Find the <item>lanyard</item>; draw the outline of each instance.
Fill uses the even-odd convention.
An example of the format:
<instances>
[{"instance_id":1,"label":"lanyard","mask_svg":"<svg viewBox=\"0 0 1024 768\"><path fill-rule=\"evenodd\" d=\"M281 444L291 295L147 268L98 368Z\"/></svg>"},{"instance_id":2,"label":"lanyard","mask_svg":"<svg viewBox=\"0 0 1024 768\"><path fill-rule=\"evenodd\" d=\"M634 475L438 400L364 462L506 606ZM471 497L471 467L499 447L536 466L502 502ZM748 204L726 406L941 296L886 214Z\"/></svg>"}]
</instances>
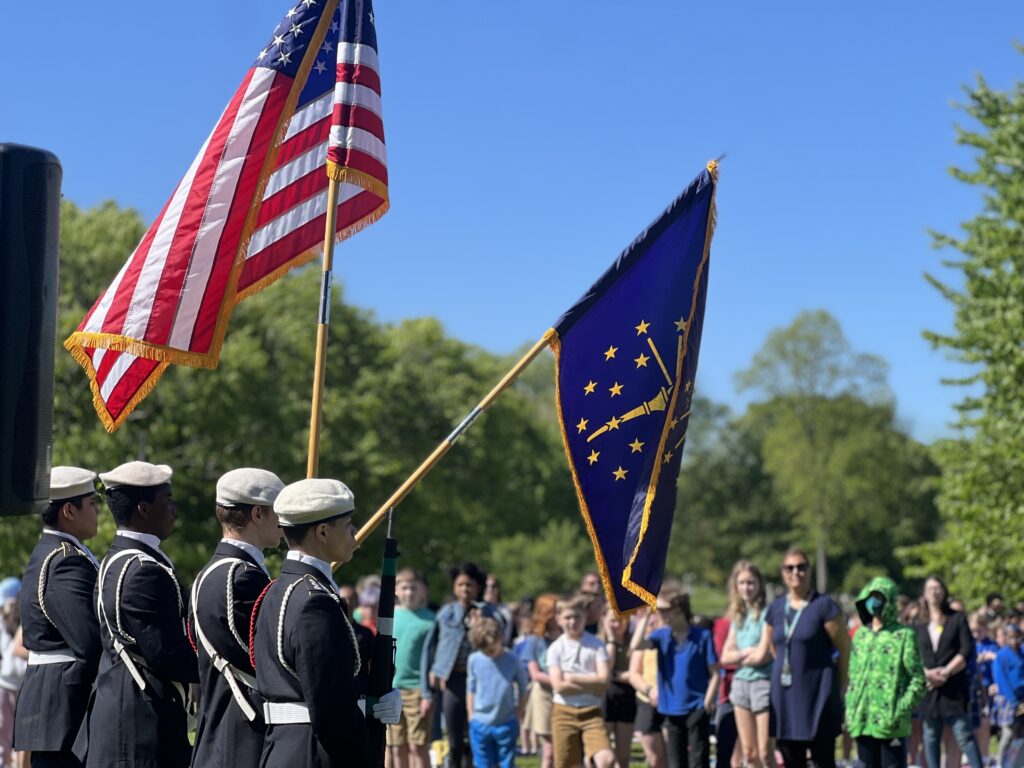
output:
<instances>
[{"instance_id":1,"label":"lanyard","mask_svg":"<svg viewBox=\"0 0 1024 768\"><path fill-rule=\"evenodd\" d=\"M788 673L791 669L790 662L790 648L793 632L804 610L811 600L808 599L802 607L796 610L791 623L785 616L790 610L790 600L787 594L786 601L786 611L784 612L784 633L785 643L783 667L783 671Z\"/></svg>"}]
</instances>

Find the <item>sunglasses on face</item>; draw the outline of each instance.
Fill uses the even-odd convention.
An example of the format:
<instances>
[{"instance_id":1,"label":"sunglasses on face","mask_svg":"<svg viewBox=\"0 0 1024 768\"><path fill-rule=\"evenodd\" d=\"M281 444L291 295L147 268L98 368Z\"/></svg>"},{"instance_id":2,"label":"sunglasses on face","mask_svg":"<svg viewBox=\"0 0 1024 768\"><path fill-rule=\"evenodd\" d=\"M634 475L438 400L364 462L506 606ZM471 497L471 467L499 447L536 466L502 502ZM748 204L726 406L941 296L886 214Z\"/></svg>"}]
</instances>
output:
<instances>
[{"instance_id":1,"label":"sunglasses on face","mask_svg":"<svg viewBox=\"0 0 1024 768\"><path fill-rule=\"evenodd\" d=\"M787 564L782 566L783 571L789 573L807 573L809 569L808 563L804 562L805 563L793 564Z\"/></svg>"}]
</instances>

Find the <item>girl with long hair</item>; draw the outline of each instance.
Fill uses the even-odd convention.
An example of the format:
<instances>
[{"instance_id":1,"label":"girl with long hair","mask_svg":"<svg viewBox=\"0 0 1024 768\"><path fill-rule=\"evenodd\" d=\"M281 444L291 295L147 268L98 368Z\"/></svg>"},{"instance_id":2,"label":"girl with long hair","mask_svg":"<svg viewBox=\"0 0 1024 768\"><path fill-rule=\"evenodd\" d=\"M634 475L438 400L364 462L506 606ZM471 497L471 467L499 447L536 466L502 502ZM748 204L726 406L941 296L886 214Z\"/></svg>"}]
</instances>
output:
<instances>
[{"instance_id":1,"label":"girl with long hair","mask_svg":"<svg viewBox=\"0 0 1024 768\"><path fill-rule=\"evenodd\" d=\"M928 768L939 768L943 732L949 727L953 738L972 768L981 768L981 755L973 730L970 715L970 689L967 665L974 652L974 644L966 614L953 610L945 583L938 576L932 575L924 581L925 610L922 623L917 626L919 648L924 666L927 690L922 706L925 752ZM960 765L959 755L953 755L954 745L947 742L947 754L956 758L952 765Z\"/></svg>"},{"instance_id":2,"label":"girl with long hair","mask_svg":"<svg viewBox=\"0 0 1024 768\"><path fill-rule=\"evenodd\" d=\"M606 730L613 739L616 759L620 768L629 764L630 749L636 716L636 693L630 682L629 670L630 664L630 640L628 619L619 616L609 604L603 612L599 638L605 643L611 669L611 676L602 707Z\"/></svg>"},{"instance_id":3,"label":"girl with long hair","mask_svg":"<svg viewBox=\"0 0 1024 768\"><path fill-rule=\"evenodd\" d=\"M741 560L734 565L728 582L730 628L722 653L722 664L738 666L733 678L730 699L734 709L736 724L745 763L750 768L775 768L774 750L769 729L770 710L769 703L772 667L771 644L763 639L765 635L766 590L763 573L749 560Z\"/></svg>"},{"instance_id":4,"label":"girl with long hair","mask_svg":"<svg viewBox=\"0 0 1024 768\"><path fill-rule=\"evenodd\" d=\"M648 636L662 626L660 616L649 608L643 608L639 615L630 645L630 657L629 680L636 693L637 714L633 727L640 735L646 763L649 768L667 768L667 750L662 730L664 717L658 713L656 705L652 700L658 681L658 651L648 643Z\"/></svg>"},{"instance_id":5,"label":"girl with long hair","mask_svg":"<svg viewBox=\"0 0 1024 768\"><path fill-rule=\"evenodd\" d=\"M522 656L527 662L527 669L531 680L526 711L523 721L523 728L535 735L540 744L541 759L540 768L553 768L554 760L552 740L551 719L553 700L551 681L547 665L547 647L562 633L556 618L556 605L559 599L557 594L542 594L534 600L532 634L525 641Z\"/></svg>"}]
</instances>

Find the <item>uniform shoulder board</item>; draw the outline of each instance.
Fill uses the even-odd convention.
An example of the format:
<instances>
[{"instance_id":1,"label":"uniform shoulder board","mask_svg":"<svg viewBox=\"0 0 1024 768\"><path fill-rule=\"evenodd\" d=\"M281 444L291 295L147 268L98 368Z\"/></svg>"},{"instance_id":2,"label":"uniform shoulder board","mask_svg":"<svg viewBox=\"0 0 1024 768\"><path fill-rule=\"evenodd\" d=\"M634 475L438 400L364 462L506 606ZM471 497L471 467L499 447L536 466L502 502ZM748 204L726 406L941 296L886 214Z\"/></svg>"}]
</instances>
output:
<instances>
[{"instance_id":1,"label":"uniform shoulder board","mask_svg":"<svg viewBox=\"0 0 1024 768\"><path fill-rule=\"evenodd\" d=\"M308 584L311 592L316 591L327 592L326 588L313 576L308 574L303 577Z\"/></svg>"},{"instance_id":2,"label":"uniform shoulder board","mask_svg":"<svg viewBox=\"0 0 1024 768\"><path fill-rule=\"evenodd\" d=\"M331 597L336 603L340 604L340 596L332 590L328 588L312 575L306 574L304 578L310 586L310 590L309 594L313 594L314 591L321 592Z\"/></svg>"},{"instance_id":3,"label":"uniform shoulder board","mask_svg":"<svg viewBox=\"0 0 1024 768\"><path fill-rule=\"evenodd\" d=\"M62 556L66 557L70 555L74 555L85 556L85 553L79 548L75 546L70 542L63 540L60 546L60 551Z\"/></svg>"}]
</instances>

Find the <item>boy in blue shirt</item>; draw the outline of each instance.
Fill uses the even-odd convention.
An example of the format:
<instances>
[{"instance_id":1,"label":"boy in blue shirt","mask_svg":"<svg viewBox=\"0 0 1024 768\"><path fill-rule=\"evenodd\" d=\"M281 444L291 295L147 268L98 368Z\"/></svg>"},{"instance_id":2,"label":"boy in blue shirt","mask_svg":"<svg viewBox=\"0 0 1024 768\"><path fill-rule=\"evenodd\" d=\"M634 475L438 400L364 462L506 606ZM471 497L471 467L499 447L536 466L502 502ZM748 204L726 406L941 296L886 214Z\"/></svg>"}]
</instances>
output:
<instances>
[{"instance_id":1,"label":"boy in blue shirt","mask_svg":"<svg viewBox=\"0 0 1024 768\"><path fill-rule=\"evenodd\" d=\"M1021 650L1021 637L1020 628L1015 624L1009 623L1003 628L1005 645L997 654L993 668L994 676L999 692L1004 699L1008 715L1007 719L1011 724L1003 728L1000 736L998 757L1000 765L1004 765L1004 759L1013 740L1024 737L1024 713L1021 706L1024 701L1024 654Z\"/></svg>"},{"instance_id":2,"label":"boy in blue shirt","mask_svg":"<svg viewBox=\"0 0 1024 768\"><path fill-rule=\"evenodd\" d=\"M475 768L491 768L495 765L505 768L513 768L520 721L525 709L528 678L518 657L504 649L501 629L493 618L480 618L469 630L469 639L476 651L470 655L467 664L467 710L471 751Z\"/></svg>"},{"instance_id":3,"label":"boy in blue shirt","mask_svg":"<svg viewBox=\"0 0 1024 768\"><path fill-rule=\"evenodd\" d=\"M665 625L651 634L648 643L658 651L658 684L644 691L658 711L666 717L665 725L668 733L668 760L670 768L708 768L710 761L710 714L714 709L719 683L719 666L711 632L691 624L693 619L688 593L658 595L655 608Z\"/></svg>"}]
</instances>

